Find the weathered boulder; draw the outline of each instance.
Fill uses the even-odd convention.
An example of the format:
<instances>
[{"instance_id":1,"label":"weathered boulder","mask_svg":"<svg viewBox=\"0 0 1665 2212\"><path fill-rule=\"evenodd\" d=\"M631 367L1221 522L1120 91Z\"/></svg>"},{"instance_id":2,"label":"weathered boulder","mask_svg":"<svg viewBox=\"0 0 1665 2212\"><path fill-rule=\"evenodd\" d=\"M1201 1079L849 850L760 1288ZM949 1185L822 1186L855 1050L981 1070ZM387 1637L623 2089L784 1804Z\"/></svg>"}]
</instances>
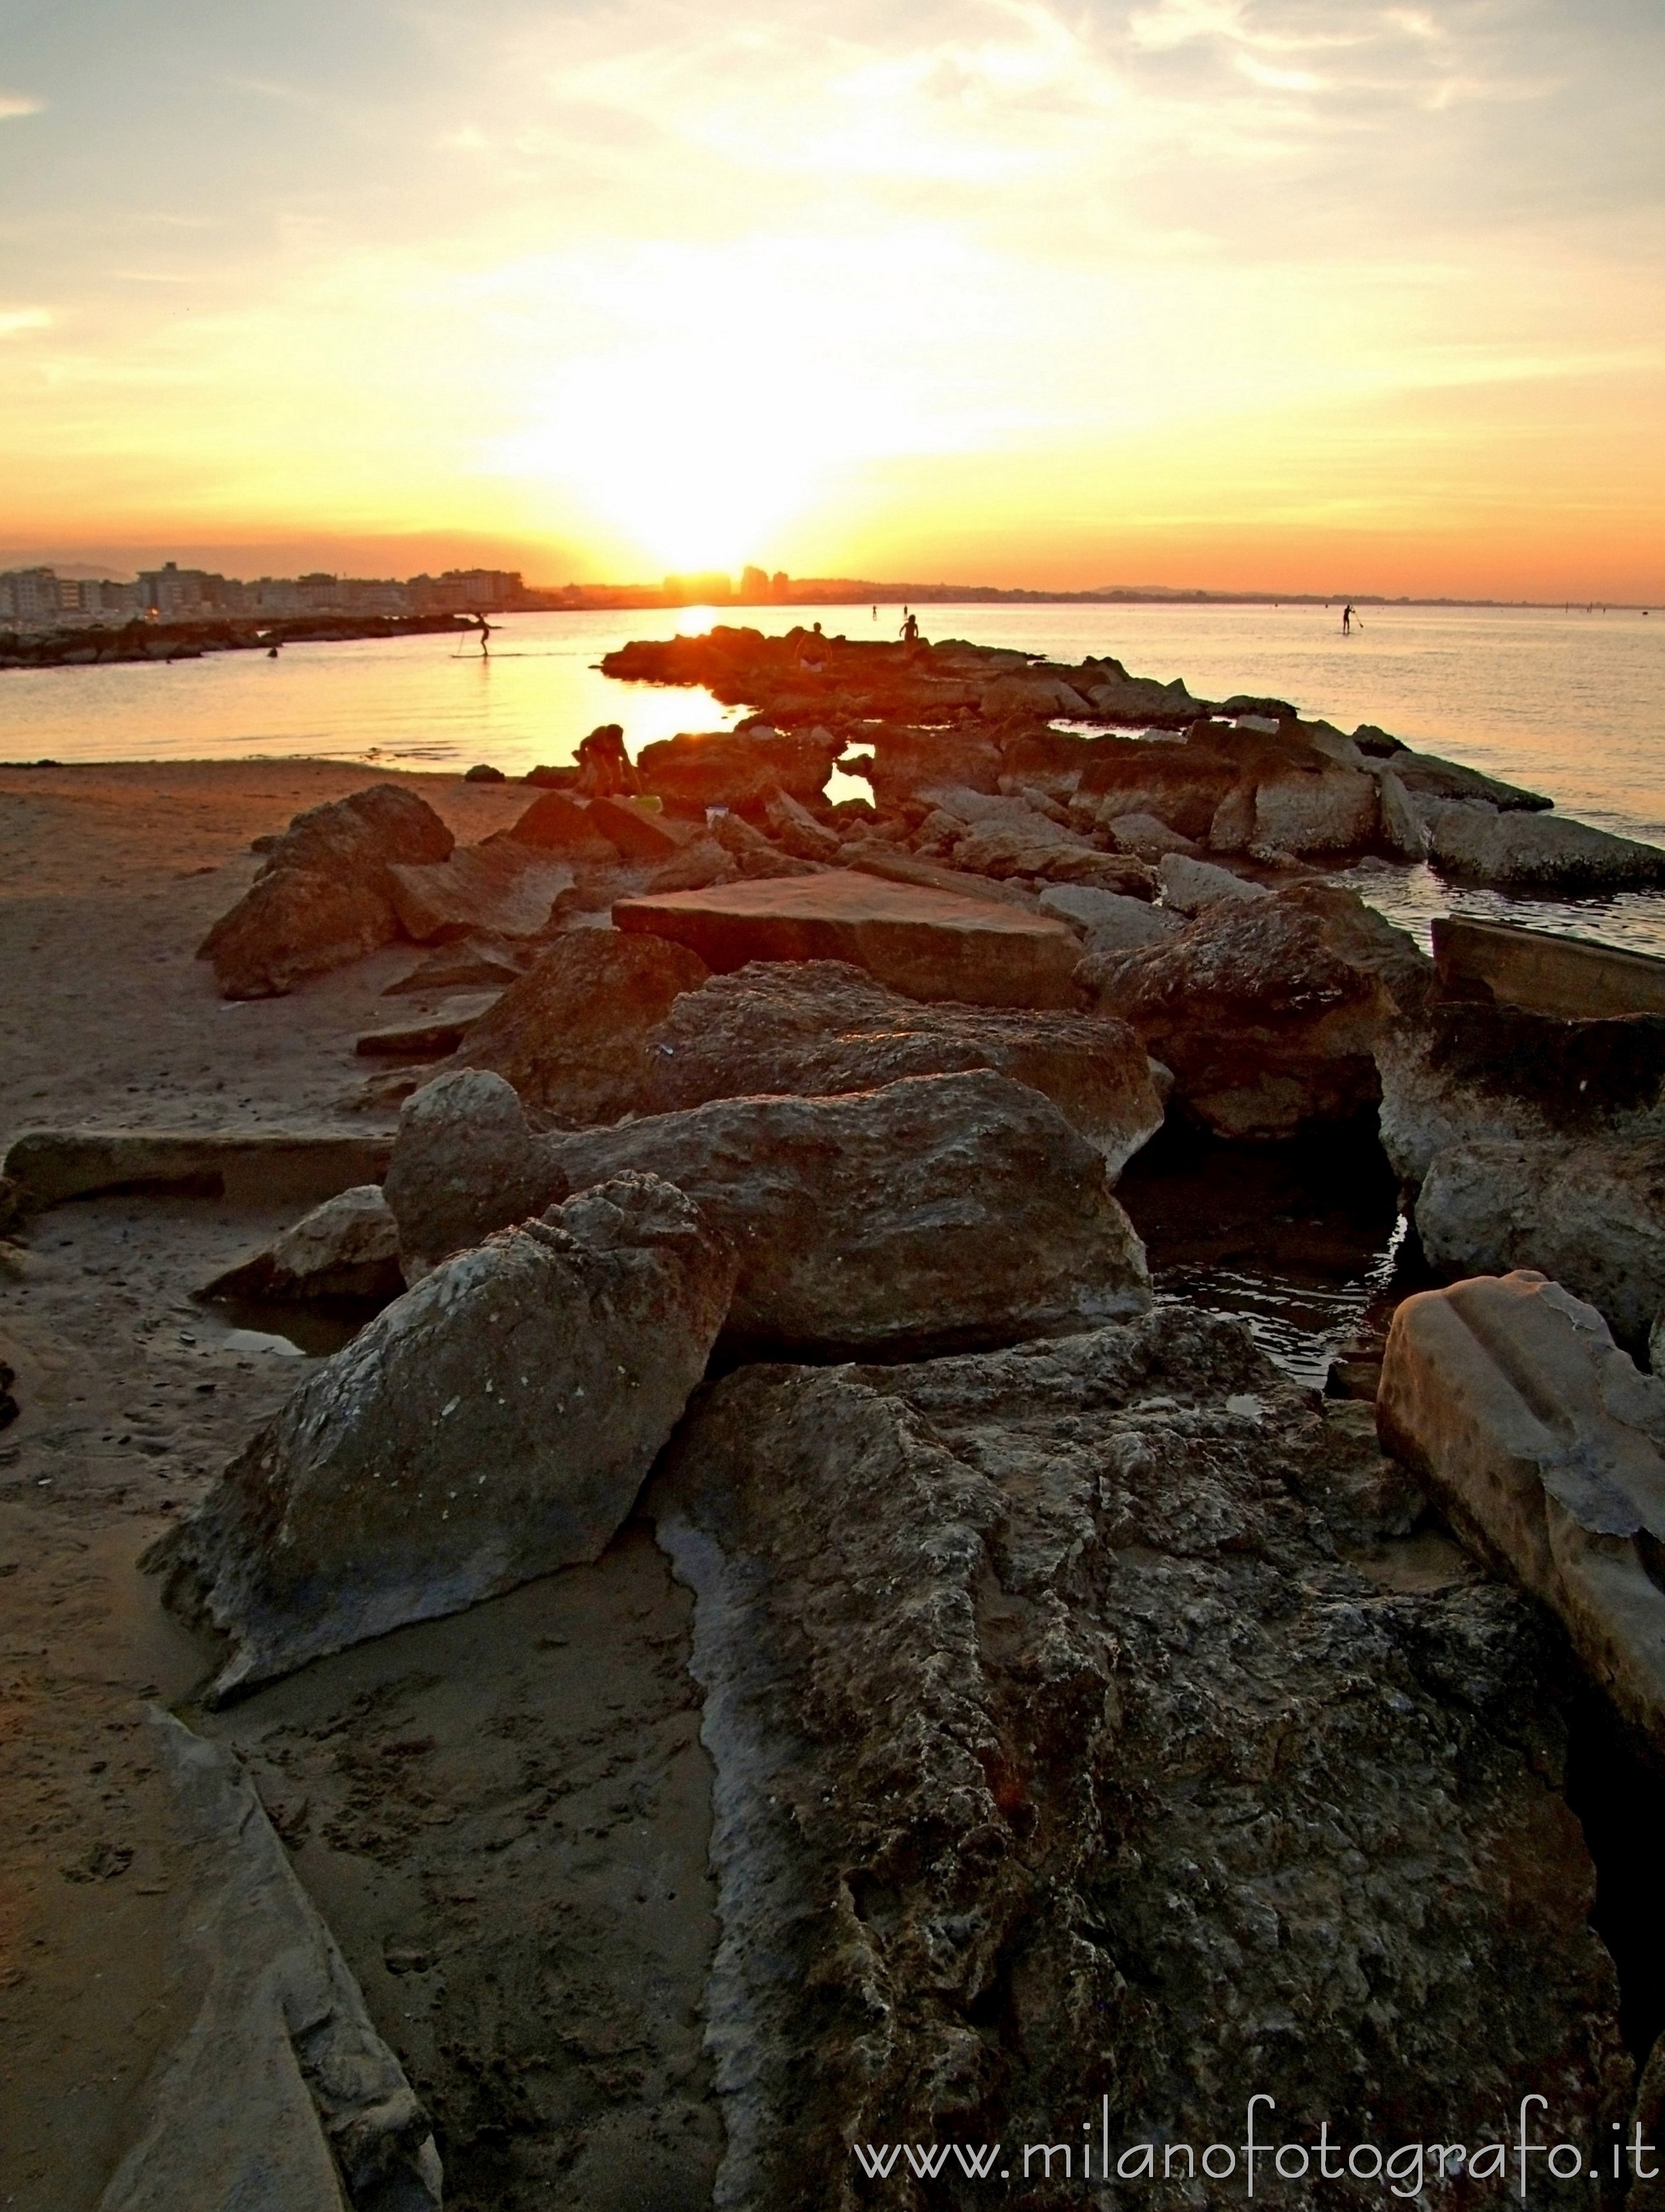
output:
<instances>
[{"instance_id":1,"label":"weathered boulder","mask_svg":"<svg viewBox=\"0 0 1665 2212\"><path fill-rule=\"evenodd\" d=\"M230 1638L232 1648L209 1693L216 1700L402 1624L445 1614L564 1565L597 1558L623 1518L706 1365L735 1284L735 1255L685 1196L650 1176L623 1175L441 1264L304 1378L278 1413L230 1465L195 1514L153 1546L145 1564L167 1574L166 1602Z\"/></svg>"},{"instance_id":2,"label":"weathered boulder","mask_svg":"<svg viewBox=\"0 0 1665 2212\"><path fill-rule=\"evenodd\" d=\"M432 865L391 866L393 902L402 927L417 942L445 942L482 932L509 939L533 936L548 925L558 899L574 886L573 868L506 833L470 848L457 848L445 862Z\"/></svg>"},{"instance_id":3,"label":"weathered boulder","mask_svg":"<svg viewBox=\"0 0 1665 2212\"><path fill-rule=\"evenodd\" d=\"M1419 1010L1408 1000L1407 1018L1388 1024L1374 1046L1382 1088L1379 1130L1390 1163L1407 1187L1419 1186L1437 1153L1480 1141L1623 1141L1665 1139L1665 1015L1644 1014L1577 1021L1480 999L1429 997Z\"/></svg>"},{"instance_id":4,"label":"weathered boulder","mask_svg":"<svg viewBox=\"0 0 1665 2212\"><path fill-rule=\"evenodd\" d=\"M1083 885L1049 885L1038 897L1040 910L1055 915L1079 931L1091 952L1117 951L1159 941L1182 926L1180 914L1138 898Z\"/></svg>"},{"instance_id":5,"label":"weathered boulder","mask_svg":"<svg viewBox=\"0 0 1665 2212\"><path fill-rule=\"evenodd\" d=\"M1289 1136L1304 1123L1351 1119L1375 1104L1381 1094L1374 1051L1405 1003L1425 988L1430 966L1409 937L1337 886L1307 883L1273 896L1212 903L1166 941L1124 952L1089 954L1079 970L1102 1009L1130 1022L1152 1054L1175 1072L1176 1099L1189 1116L1221 1137L1261 1140Z\"/></svg>"},{"instance_id":6,"label":"weathered boulder","mask_svg":"<svg viewBox=\"0 0 1665 2212\"><path fill-rule=\"evenodd\" d=\"M526 1219L566 1197L570 1185L550 1152L550 1140L532 1132L515 1089L498 1073L471 1070L447 1071L404 1100L386 1171L384 1195L398 1224L399 1254L405 1279L414 1283L448 1255L479 1243L491 1231Z\"/></svg>"},{"instance_id":7,"label":"weathered boulder","mask_svg":"<svg viewBox=\"0 0 1665 2212\"><path fill-rule=\"evenodd\" d=\"M1158 871L1164 906L1176 913L1191 917L1223 901L1252 901L1270 896L1265 886L1212 864L1176 852L1164 856Z\"/></svg>"},{"instance_id":8,"label":"weathered boulder","mask_svg":"<svg viewBox=\"0 0 1665 2212\"><path fill-rule=\"evenodd\" d=\"M864 1349L890 1354L1061 1332L1141 1308L1149 1299L1143 1249L1110 1190L1104 1158L1046 1097L992 1071L908 1079L849 1096L729 1098L586 1132L534 1134L501 1079L476 1073L445 1076L406 1103L386 1185L408 1276L564 1194L625 1171L661 1176L688 1193L739 1252L741 1273L725 1334L730 1349Z\"/></svg>"},{"instance_id":9,"label":"weathered boulder","mask_svg":"<svg viewBox=\"0 0 1665 2212\"><path fill-rule=\"evenodd\" d=\"M1112 1178L1162 1123L1163 1110L1143 1046L1125 1023L1090 1015L921 1003L900 997L848 963L755 963L681 995L646 1039L646 1081L635 1106L647 1113L673 1111L717 1098L778 1093L810 1097L875 1090L905 1077L990 1068L1042 1093L1103 1152Z\"/></svg>"},{"instance_id":10,"label":"weathered boulder","mask_svg":"<svg viewBox=\"0 0 1665 2212\"><path fill-rule=\"evenodd\" d=\"M243 898L212 927L196 956L211 962L222 995L237 1000L285 994L307 976L345 964L394 939L399 933L392 867L443 862L453 849L453 835L428 803L401 786L382 784L300 813L270 849L261 872Z\"/></svg>"},{"instance_id":11,"label":"weathered boulder","mask_svg":"<svg viewBox=\"0 0 1665 2212\"><path fill-rule=\"evenodd\" d=\"M1518 1268L1537 1269L1601 1310L1617 1337L1640 1348L1665 1301L1665 1137L1626 1143L1479 1140L1435 1154L1416 1200L1415 1223L1427 1258L1442 1275L1502 1274Z\"/></svg>"},{"instance_id":12,"label":"weathered boulder","mask_svg":"<svg viewBox=\"0 0 1665 2212\"><path fill-rule=\"evenodd\" d=\"M702 889L715 884L732 882L745 872L723 842L708 833L695 836L675 856L663 863L649 877L644 888L653 893L678 890Z\"/></svg>"},{"instance_id":13,"label":"weathered boulder","mask_svg":"<svg viewBox=\"0 0 1665 2212\"><path fill-rule=\"evenodd\" d=\"M1035 913L886 881L853 868L625 900L613 909L618 928L672 939L693 949L715 973L731 970L756 959L837 959L860 966L907 997L989 1005L1054 1006L1079 1003L1073 975L1079 955L1073 934L1065 925Z\"/></svg>"},{"instance_id":14,"label":"weathered boulder","mask_svg":"<svg viewBox=\"0 0 1665 2212\"><path fill-rule=\"evenodd\" d=\"M1107 817L1103 825L1119 850L1153 863L1170 853L1193 854L1197 850L1193 842L1170 828L1165 822L1149 813L1135 812Z\"/></svg>"},{"instance_id":15,"label":"weathered boulder","mask_svg":"<svg viewBox=\"0 0 1665 2212\"><path fill-rule=\"evenodd\" d=\"M843 742L823 729L784 732L754 727L744 731L687 733L645 746L637 763L646 789L661 797L668 807L687 813L701 813L708 805L725 805L760 818L779 791L806 807L820 799Z\"/></svg>"},{"instance_id":16,"label":"weathered boulder","mask_svg":"<svg viewBox=\"0 0 1665 2212\"><path fill-rule=\"evenodd\" d=\"M530 1109L562 1126L582 1127L641 1109L647 1087L647 1036L682 993L698 991L711 972L696 953L666 937L606 929L581 929L559 935L535 965L502 995L488 1016L473 1025L459 1057L463 1065L495 1071L507 1079Z\"/></svg>"},{"instance_id":17,"label":"weathered boulder","mask_svg":"<svg viewBox=\"0 0 1665 2212\"><path fill-rule=\"evenodd\" d=\"M1060 2201L1160 2202L1163 2146L1218 2144L1256 2094L1271 2141L1339 2143L1505 2142L1524 2080L1555 2082L1557 2131L1606 2142L1629 2088L1612 1964L1588 1924L1595 1870L1559 1785L1565 1753L1558 1644L1515 1592L1461 1571L1400 1589L1347 1563L1328 1525L1338 1488L1354 1522L1374 1447L1279 1378L1237 1325L1168 1306L1126 1328L909 1368L743 1370L714 1386L684 1424L645 1502L696 1603L693 1673L705 1691L720 1939L705 2003L727 2145L714 2201L757 2212L829 2212L868 2200L862 2173L890 2169L897 2201L969 2208L981 2199L955 2145L1019 2179L1023 2145L1074 2143ZM904 2143L946 2163L930 2194L915 2190ZM1274 2187L1291 2207L1351 2197ZM1125 2179L1100 2189L1104 2139ZM1579 2181L1545 2203L1588 2203Z\"/></svg>"},{"instance_id":18,"label":"weathered boulder","mask_svg":"<svg viewBox=\"0 0 1665 2212\"><path fill-rule=\"evenodd\" d=\"M589 802L589 822L628 859L664 862L675 857L696 833L693 826L630 797L602 795Z\"/></svg>"},{"instance_id":19,"label":"weathered boulder","mask_svg":"<svg viewBox=\"0 0 1665 2212\"><path fill-rule=\"evenodd\" d=\"M1376 1410L1382 1440L1422 1478L1457 1531L1559 1614L1581 1660L1627 1720L1665 1751L1665 1592L1658 1579L1665 1553L1665 1381L1638 1371L1597 1311L1537 1272L1520 1270L1502 1278L1485 1276L1407 1299L1397 1309L1389 1337Z\"/></svg>"},{"instance_id":20,"label":"weathered boulder","mask_svg":"<svg viewBox=\"0 0 1665 2212\"><path fill-rule=\"evenodd\" d=\"M1316 751L1309 763L1291 763L1279 773L1260 781L1255 788L1253 842L1291 854L1350 852L1364 849L1378 841L1381 815L1378 781L1365 771L1336 765Z\"/></svg>"},{"instance_id":21,"label":"weathered boulder","mask_svg":"<svg viewBox=\"0 0 1665 2212\"><path fill-rule=\"evenodd\" d=\"M1420 810L1433 801L1479 801L1501 811L1548 811L1554 803L1548 797L1503 781L1461 764L1408 749L1370 726L1361 726L1353 734L1362 750L1383 757L1415 805Z\"/></svg>"},{"instance_id":22,"label":"weathered boulder","mask_svg":"<svg viewBox=\"0 0 1665 2212\"><path fill-rule=\"evenodd\" d=\"M398 1225L379 1185L369 1184L350 1188L313 1209L260 1253L212 1279L199 1294L205 1297L242 1297L283 1302L337 1297L361 1299L392 1297L404 1287L399 1263Z\"/></svg>"},{"instance_id":23,"label":"weathered boulder","mask_svg":"<svg viewBox=\"0 0 1665 2212\"><path fill-rule=\"evenodd\" d=\"M1141 1309L1150 1298L1143 1248L1111 1190L1104 1158L1046 1097L1001 1074L977 1072L909 1078L852 1096L743 1097L544 1140L574 1189L630 1168L674 1181L729 1237L740 1255L740 1273L724 1338L731 1350L869 1351L890 1356L1060 1333Z\"/></svg>"},{"instance_id":24,"label":"weathered boulder","mask_svg":"<svg viewBox=\"0 0 1665 2212\"><path fill-rule=\"evenodd\" d=\"M817 873L820 862L795 856L758 830L738 811L726 806L709 810L705 842L714 841L729 854L740 875L755 878Z\"/></svg>"},{"instance_id":25,"label":"weathered boulder","mask_svg":"<svg viewBox=\"0 0 1665 2212\"><path fill-rule=\"evenodd\" d=\"M563 790L552 790L536 801L502 834L510 841L554 856L575 866L605 866L615 864L620 857L620 848L592 816L592 801Z\"/></svg>"},{"instance_id":26,"label":"weathered boulder","mask_svg":"<svg viewBox=\"0 0 1665 2212\"><path fill-rule=\"evenodd\" d=\"M783 791L768 802L763 814L770 834L785 851L799 859L823 862L836 862L841 855L841 841L837 835L816 818L805 805Z\"/></svg>"},{"instance_id":27,"label":"weathered boulder","mask_svg":"<svg viewBox=\"0 0 1665 2212\"><path fill-rule=\"evenodd\" d=\"M1078 791L1082 802L1097 801L1100 820L1135 813L1149 813L1191 840L1206 840L1222 801L1245 777L1244 763L1224 741L1174 738L1151 742L1105 737L1086 747Z\"/></svg>"},{"instance_id":28,"label":"weathered boulder","mask_svg":"<svg viewBox=\"0 0 1665 2212\"><path fill-rule=\"evenodd\" d=\"M876 836L860 836L850 838L841 848L840 865L892 882L904 883L983 903L1010 904L1034 913L1041 910L1039 899L1025 884L981 876L953 867L938 865L918 853L906 852Z\"/></svg>"},{"instance_id":29,"label":"weathered boulder","mask_svg":"<svg viewBox=\"0 0 1665 2212\"><path fill-rule=\"evenodd\" d=\"M429 2121L394 2055L373 2026L356 1982L291 1864L247 1776L231 1753L194 1735L170 1714L152 1709L148 1748L172 1782L191 1887L178 1900L177 1933L197 2009L178 2040L164 2050L141 2090L133 2138L100 2199L100 2212L184 2212L184 2207L246 2207L246 2212L341 2212L343 2204L404 2212L439 2212L443 2176Z\"/></svg>"},{"instance_id":30,"label":"weathered boulder","mask_svg":"<svg viewBox=\"0 0 1665 2212\"><path fill-rule=\"evenodd\" d=\"M1439 871L1457 879L1522 891L1604 892L1665 884L1665 849L1616 836L1560 815L1515 809L1500 811L1482 799L1454 803L1425 802L1420 810L1430 830L1430 859Z\"/></svg>"}]
</instances>

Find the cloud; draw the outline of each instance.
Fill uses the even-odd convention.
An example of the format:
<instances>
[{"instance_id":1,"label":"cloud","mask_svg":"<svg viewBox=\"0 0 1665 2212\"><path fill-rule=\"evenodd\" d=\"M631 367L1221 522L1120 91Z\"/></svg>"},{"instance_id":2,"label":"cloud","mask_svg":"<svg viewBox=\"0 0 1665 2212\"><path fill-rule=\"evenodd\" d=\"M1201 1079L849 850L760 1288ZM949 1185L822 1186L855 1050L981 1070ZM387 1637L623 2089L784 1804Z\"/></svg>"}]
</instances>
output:
<instances>
[{"instance_id":1,"label":"cloud","mask_svg":"<svg viewBox=\"0 0 1665 2212\"><path fill-rule=\"evenodd\" d=\"M43 308L0 309L0 339L24 332L48 327L53 320L50 312Z\"/></svg>"},{"instance_id":2,"label":"cloud","mask_svg":"<svg viewBox=\"0 0 1665 2212\"><path fill-rule=\"evenodd\" d=\"M0 90L0 120L34 114L42 112L45 103L39 100L26 94L11 94Z\"/></svg>"}]
</instances>

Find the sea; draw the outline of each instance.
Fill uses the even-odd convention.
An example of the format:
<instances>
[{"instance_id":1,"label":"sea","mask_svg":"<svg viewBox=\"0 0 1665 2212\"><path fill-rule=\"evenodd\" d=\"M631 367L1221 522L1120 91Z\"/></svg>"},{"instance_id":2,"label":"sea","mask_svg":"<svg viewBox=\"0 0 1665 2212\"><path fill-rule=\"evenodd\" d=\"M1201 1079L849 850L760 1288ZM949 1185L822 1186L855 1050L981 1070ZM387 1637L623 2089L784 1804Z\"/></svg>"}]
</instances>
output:
<instances>
[{"instance_id":1,"label":"sea","mask_svg":"<svg viewBox=\"0 0 1665 2212\"><path fill-rule=\"evenodd\" d=\"M1180 605L934 605L920 610L927 635L1021 649L1065 662L1112 653L1136 675L1182 679L1196 696L1273 695L1348 731L1367 721L1407 742L1547 795L1561 811L1616 833L1665 845L1665 611L1372 606L1345 636L1339 606ZM721 728L738 717L702 691L616 683L599 672L602 656L630 639L702 631L719 619L780 632L812 622L855 640L895 636L901 608L864 605L803 609L644 611L503 616L483 656L477 638L434 635L285 647L276 659L245 652L185 661L0 672L0 760L81 762L318 755L381 767L454 773L487 763L511 775L572 759L578 741L598 723L618 721L632 750L679 731ZM1186 1148L1166 1133L1125 1176L1120 1191L1150 1249L1157 1292L1238 1316L1288 1374L1320 1385L1336 1348L1379 1331L1398 1298L1426 1279L1380 1157L1306 1141L1254 1160L1237 1148ZM1665 954L1665 895L1642 892L1590 900L1521 899L1445 884L1426 867L1368 861L1342 878L1425 945L1436 915L1459 910ZM866 793L864 781L838 775L833 796Z\"/></svg>"},{"instance_id":2,"label":"sea","mask_svg":"<svg viewBox=\"0 0 1665 2212\"><path fill-rule=\"evenodd\" d=\"M1371 606L1344 636L1340 606L1178 605L934 605L921 610L927 634L1029 651L1065 662L1112 653L1136 676L1183 679L1195 696L1271 695L1348 731L1363 722L1553 799L1558 809L1605 830L1665 845L1665 611ZM829 634L862 639L895 636L900 608L864 605L504 615L484 655L476 636L430 635L286 646L276 660L258 653L214 653L197 660L0 672L0 759L76 762L315 755L389 767L454 773L484 762L517 777L537 764L569 762L580 738L599 722L620 722L631 750L679 731L721 728L738 717L702 691L619 683L599 673L601 658L629 640L699 631L724 620L777 632L818 620ZM1364 896L1426 942L1432 917L1449 910L1485 914L1665 954L1665 895L1638 892L1600 900L1517 899L1444 885L1426 868L1371 863L1347 875ZM846 796L867 787L839 775Z\"/></svg>"}]
</instances>

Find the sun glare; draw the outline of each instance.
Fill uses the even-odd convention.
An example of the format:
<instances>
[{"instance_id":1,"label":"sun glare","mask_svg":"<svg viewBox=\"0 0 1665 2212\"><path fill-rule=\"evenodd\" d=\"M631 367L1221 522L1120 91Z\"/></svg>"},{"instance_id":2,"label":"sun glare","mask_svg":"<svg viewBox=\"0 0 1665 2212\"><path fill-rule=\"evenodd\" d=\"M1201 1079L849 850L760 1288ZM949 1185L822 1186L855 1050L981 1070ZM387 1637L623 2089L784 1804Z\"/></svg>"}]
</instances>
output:
<instances>
[{"instance_id":1,"label":"sun glare","mask_svg":"<svg viewBox=\"0 0 1665 2212\"><path fill-rule=\"evenodd\" d=\"M975 439L931 380L928 346L943 323L928 295L968 273L939 242L908 233L854 241L774 236L635 254L620 265L522 268L517 314L555 327L576 298L629 332L612 349L572 360L545 384L529 422L493 447L489 465L513 477L561 486L659 571L727 570L769 556L779 536L853 469L884 456L952 450Z\"/></svg>"}]
</instances>

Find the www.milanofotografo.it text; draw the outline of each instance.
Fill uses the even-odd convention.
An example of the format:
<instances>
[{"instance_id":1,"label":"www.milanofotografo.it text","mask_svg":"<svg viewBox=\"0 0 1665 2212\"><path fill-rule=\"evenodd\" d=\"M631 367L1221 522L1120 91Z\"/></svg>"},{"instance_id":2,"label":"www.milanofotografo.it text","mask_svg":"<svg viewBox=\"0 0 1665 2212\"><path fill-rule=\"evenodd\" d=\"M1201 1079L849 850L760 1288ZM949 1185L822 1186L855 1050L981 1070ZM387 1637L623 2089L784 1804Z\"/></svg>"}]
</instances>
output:
<instances>
[{"instance_id":1,"label":"www.milanofotografo.it text","mask_svg":"<svg viewBox=\"0 0 1665 2212\"><path fill-rule=\"evenodd\" d=\"M1523 2203L1547 2177L1556 2181L1651 2179L1661 2172L1655 2146L1644 2142L1639 2121L1628 2138L1616 2121L1607 2143L1556 2137L1547 2124L1547 2099L1533 2092L1522 2099L1513 2127L1475 2143L1418 2142L1389 2146L1339 2139L1326 2120L1313 2138L1279 2141L1272 2125L1276 2100L1263 2094L1249 2099L1242 2141L1200 2145L1149 2139L1113 2143L1107 2098L1097 2118L1082 2122L1080 2138L1022 2143L854 2143L851 2154L868 2180L951 2178L975 2181L1070 2184L1115 2181L1132 2186L1202 2179L1239 2188L1249 2200L1272 2179L1376 2183L1389 2196L1409 2201L1433 2185L1466 2176L1470 2182L1488 2181Z\"/></svg>"}]
</instances>

